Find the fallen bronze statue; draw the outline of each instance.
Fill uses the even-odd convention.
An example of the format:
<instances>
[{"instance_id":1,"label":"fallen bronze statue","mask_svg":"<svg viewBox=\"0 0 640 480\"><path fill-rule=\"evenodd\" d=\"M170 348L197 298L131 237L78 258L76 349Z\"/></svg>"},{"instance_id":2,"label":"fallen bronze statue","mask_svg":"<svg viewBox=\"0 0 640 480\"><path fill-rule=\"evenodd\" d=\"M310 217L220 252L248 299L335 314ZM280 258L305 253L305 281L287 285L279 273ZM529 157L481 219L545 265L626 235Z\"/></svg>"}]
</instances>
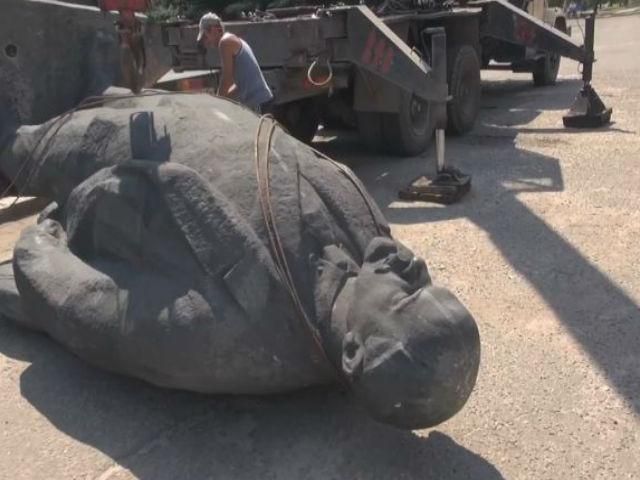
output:
<instances>
[{"instance_id":1,"label":"fallen bronze statue","mask_svg":"<svg viewBox=\"0 0 640 480\"><path fill-rule=\"evenodd\" d=\"M38 224L25 229L15 247L13 263L1 267L0 314L25 327L42 331L90 364L165 387L215 394L265 394L290 391L318 384L342 383L377 421L408 429L426 428L447 420L462 408L475 385L480 359L479 333L474 319L451 292L432 284L425 263L392 237L381 212L352 172L292 138L268 117L261 118L232 102L206 95L147 92L139 96L114 96L89 100L74 111L37 126L23 126L4 138L0 151L0 169L22 194L48 198L53 202L41 213Z\"/></svg>"}]
</instances>

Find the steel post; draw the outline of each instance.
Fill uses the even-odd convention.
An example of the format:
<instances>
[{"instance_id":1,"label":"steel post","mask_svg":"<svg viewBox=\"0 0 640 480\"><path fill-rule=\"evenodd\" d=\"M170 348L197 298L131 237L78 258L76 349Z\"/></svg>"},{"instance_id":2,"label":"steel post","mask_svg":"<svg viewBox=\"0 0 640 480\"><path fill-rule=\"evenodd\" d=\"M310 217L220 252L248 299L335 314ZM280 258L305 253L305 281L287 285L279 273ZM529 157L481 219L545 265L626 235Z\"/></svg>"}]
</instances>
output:
<instances>
[{"instance_id":1,"label":"steel post","mask_svg":"<svg viewBox=\"0 0 640 480\"><path fill-rule=\"evenodd\" d=\"M435 130L436 150L436 160L437 172L440 173L445 170L445 132L443 128L439 128Z\"/></svg>"},{"instance_id":2,"label":"steel post","mask_svg":"<svg viewBox=\"0 0 640 480\"><path fill-rule=\"evenodd\" d=\"M431 102L431 112L434 116L435 124L436 174L432 177L423 174L417 178L408 186L399 192L399 197L404 200L423 201L445 204L457 203L470 189L471 183L471 176L463 173L456 169L446 165L445 150L446 102ZM429 43L431 44L432 65L435 81L446 83L446 35L444 29L440 28L423 30L422 35L430 35Z\"/></svg>"},{"instance_id":3,"label":"steel post","mask_svg":"<svg viewBox=\"0 0 640 480\"><path fill-rule=\"evenodd\" d=\"M593 69L594 55L595 18L595 12L586 18L585 23L585 42L584 46L585 52L585 60L583 64L582 78L585 85L591 82Z\"/></svg>"}]
</instances>

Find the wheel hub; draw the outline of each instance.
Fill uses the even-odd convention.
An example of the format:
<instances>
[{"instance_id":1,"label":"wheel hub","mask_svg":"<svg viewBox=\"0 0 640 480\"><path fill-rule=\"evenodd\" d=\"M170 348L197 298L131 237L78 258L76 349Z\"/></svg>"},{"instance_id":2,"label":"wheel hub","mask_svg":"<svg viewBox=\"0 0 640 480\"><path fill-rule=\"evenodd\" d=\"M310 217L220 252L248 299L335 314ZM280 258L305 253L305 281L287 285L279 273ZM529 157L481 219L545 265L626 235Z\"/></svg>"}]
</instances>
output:
<instances>
[{"instance_id":1,"label":"wheel hub","mask_svg":"<svg viewBox=\"0 0 640 480\"><path fill-rule=\"evenodd\" d=\"M422 133L428 127L429 121L429 103L414 96L411 100L410 107L410 116L412 129L418 134Z\"/></svg>"}]
</instances>

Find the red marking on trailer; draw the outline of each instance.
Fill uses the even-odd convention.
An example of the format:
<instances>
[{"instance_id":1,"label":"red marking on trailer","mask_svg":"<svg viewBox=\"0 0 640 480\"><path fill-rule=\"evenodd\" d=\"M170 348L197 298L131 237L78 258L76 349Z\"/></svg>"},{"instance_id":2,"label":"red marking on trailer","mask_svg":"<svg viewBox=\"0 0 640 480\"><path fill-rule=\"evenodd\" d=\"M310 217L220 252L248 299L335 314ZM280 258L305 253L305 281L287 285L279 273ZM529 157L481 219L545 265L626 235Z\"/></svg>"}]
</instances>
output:
<instances>
[{"instance_id":1,"label":"red marking on trailer","mask_svg":"<svg viewBox=\"0 0 640 480\"><path fill-rule=\"evenodd\" d=\"M514 33L516 38L525 45L533 45L536 35L535 27L526 20L514 14L515 19L514 26Z\"/></svg>"},{"instance_id":2,"label":"red marking on trailer","mask_svg":"<svg viewBox=\"0 0 640 480\"><path fill-rule=\"evenodd\" d=\"M384 74L388 73L393 63L394 53L393 47L389 45L385 55L381 70Z\"/></svg>"},{"instance_id":3,"label":"red marking on trailer","mask_svg":"<svg viewBox=\"0 0 640 480\"><path fill-rule=\"evenodd\" d=\"M371 63L372 59L372 50L376 42L376 32L372 29L369 34L364 48L361 60L363 64L367 65Z\"/></svg>"},{"instance_id":4,"label":"red marking on trailer","mask_svg":"<svg viewBox=\"0 0 640 480\"><path fill-rule=\"evenodd\" d=\"M380 70L383 62L386 48L386 43L384 38L380 38L377 43L375 47L373 64L376 69Z\"/></svg>"},{"instance_id":5,"label":"red marking on trailer","mask_svg":"<svg viewBox=\"0 0 640 480\"><path fill-rule=\"evenodd\" d=\"M375 30L371 30L367 38L361 59L362 63L384 73L388 73L392 66L395 53L392 45L389 45L384 36L378 36Z\"/></svg>"}]
</instances>

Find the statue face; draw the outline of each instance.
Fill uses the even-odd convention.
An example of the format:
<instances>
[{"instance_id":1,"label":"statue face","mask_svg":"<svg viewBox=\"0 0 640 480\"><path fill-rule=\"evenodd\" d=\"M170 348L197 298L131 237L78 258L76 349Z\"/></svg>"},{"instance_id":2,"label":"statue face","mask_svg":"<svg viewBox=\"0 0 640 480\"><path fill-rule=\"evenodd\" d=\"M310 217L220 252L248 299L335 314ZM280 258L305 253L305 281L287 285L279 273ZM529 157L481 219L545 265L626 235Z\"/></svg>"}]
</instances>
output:
<instances>
[{"instance_id":1,"label":"statue face","mask_svg":"<svg viewBox=\"0 0 640 480\"><path fill-rule=\"evenodd\" d=\"M431 285L425 264L391 239L375 239L368 249L363 267L355 282L350 310L347 319L348 331L343 340L343 371L353 379L353 391L375 419L395 426L414 429L430 427L447 420L461 409L471 392L477 376L480 354L479 334L475 322L467 310L448 290Z\"/></svg>"}]
</instances>

